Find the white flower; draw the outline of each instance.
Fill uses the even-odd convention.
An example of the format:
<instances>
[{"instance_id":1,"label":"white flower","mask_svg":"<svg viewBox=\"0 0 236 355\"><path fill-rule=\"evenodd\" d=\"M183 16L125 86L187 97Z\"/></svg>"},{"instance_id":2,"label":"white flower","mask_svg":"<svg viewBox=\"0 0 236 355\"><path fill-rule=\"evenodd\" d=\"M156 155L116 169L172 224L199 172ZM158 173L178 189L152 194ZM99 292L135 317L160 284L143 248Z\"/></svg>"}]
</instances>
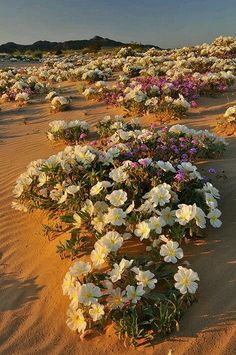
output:
<instances>
[{"instance_id":1,"label":"white flower","mask_svg":"<svg viewBox=\"0 0 236 355\"><path fill-rule=\"evenodd\" d=\"M67 193L74 196L80 189L80 186L75 185L71 185L67 187L66 190Z\"/></svg>"},{"instance_id":2,"label":"white flower","mask_svg":"<svg viewBox=\"0 0 236 355\"><path fill-rule=\"evenodd\" d=\"M127 193L121 189L119 190L114 190L111 194L106 196L106 199L110 201L110 203L116 207L118 207L124 204L127 200Z\"/></svg>"},{"instance_id":3,"label":"white flower","mask_svg":"<svg viewBox=\"0 0 236 355\"><path fill-rule=\"evenodd\" d=\"M139 236L140 240L147 239L149 238L150 232L151 230L149 224L147 222L143 221L144 222L139 222L136 226L136 230L135 228L134 233L138 238Z\"/></svg>"},{"instance_id":4,"label":"white flower","mask_svg":"<svg viewBox=\"0 0 236 355\"><path fill-rule=\"evenodd\" d=\"M122 308L123 307L125 302L127 302L127 300L125 296L125 291L120 291L122 290L118 287L115 289L109 289L109 295L107 299L107 301L109 305L112 309Z\"/></svg>"},{"instance_id":5,"label":"white flower","mask_svg":"<svg viewBox=\"0 0 236 355\"><path fill-rule=\"evenodd\" d=\"M136 276L137 284L143 287L147 287L151 289L154 289L155 287L156 282L157 284L157 279L156 279L154 274L148 270L147 271L143 271L135 268L131 270L133 271L137 274Z\"/></svg>"},{"instance_id":6,"label":"white flower","mask_svg":"<svg viewBox=\"0 0 236 355\"><path fill-rule=\"evenodd\" d=\"M78 302L79 304L78 297L78 293L81 286L81 284L79 282L75 281L75 283L74 287L71 292L69 296L70 300L71 300L70 304L70 308L77 309L78 307Z\"/></svg>"},{"instance_id":7,"label":"white flower","mask_svg":"<svg viewBox=\"0 0 236 355\"><path fill-rule=\"evenodd\" d=\"M111 223L113 225L118 226L122 226L120 225L125 224L126 212L125 212L120 208L109 208L106 217L106 223Z\"/></svg>"},{"instance_id":8,"label":"white flower","mask_svg":"<svg viewBox=\"0 0 236 355\"><path fill-rule=\"evenodd\" d=\"M151 189L143 198L147 198L156 206L158 205L163 206L170 201L171 197L170 190L170 185L166 184L161 184Z\"/></svg>"},{"instance_id":9,"label":"white flower","mask_svg":"<svg viewBox=\"0 0 236 355\"><path fill-rule=\"evenodd\" d=\"M108 273L110 276L111 281L114 283L121 279L122 275L124 271L124 269L120 267L120 265L116 263L113 265L113 269L109 272Z\"/></svg>"},{"instance_id":10,"label":"white flower","mask_svg":"<svg viewBox=\"0 0 236 355\"><path fill-rule=\"evenodd\" d=\"M174 241L168 240L166 237L165 239L161 238L161 239L165 241L165 244L162 245L160 249L160 255L164 257L164 261L169 263L170 262L175 264L178 260L176 259L180 259L183 258L183 252L182 248L179 248L179 243Z\"/></svg>"},{"instance_id":11,"label":"white flower","mask_svg":"<svg viewBox=\"0 0 236 355\"><path fill-rule=\"evenodd\" d=\"M96 155L91 152L89 147L87 146L75 146L74 150L75 156L78 162L83 164L87 166L88 165L89 165L93 162L96 157Z\"/></svg>"},{"instance_id":12,"label":"white flower","mask_svg":"<svg viewBox=\"0 0 236 355\"><path fill-rule=\"evenodd\" d=\"M114 181L118 183L126 181L128 177L126 172L125 172L123 167L119 167L119 168L114 169L109 173L109 177Z\"/></svg>"},{"instance_id":13,"label":"white flower","mask_svg":"<svg viewBox=\"0 0 236 355\"><path fill-rule=\"evenodd\" d=\"M181 170L184 170L186 172L195 172L197 169L197 167L193 165L189 162L182 162L179 166L178 164L178 168Z\"/></svg>"},{"instance_id":14,"label":"white flower","mask_svg":"<svg viewBox=\"0 0 236 355\"><path fill-rule=\"evenodd\" d=\"M76 213L74 213L73 216L73 218L75 222L73 223L74 227L79 228L80 228L81 224L81 217Z\"/></svg>"},{"instance_id":15,"label":"white flower","mask_svg":"<svg viewBox=\"0 0 236 355\"><path fill-rule=\"evenodd\" d=\"M157 213L161 215L162 219L164 219L165 223L168 225L172 226L175 222L175 210L171 210L171 208L169 207L167 207L163 209L159 212Z\"/></svg>"},{"instance_id":16,"label":"white flower","mask_svg":"<svg viewBox=\"0 0 236 355\"><path fill-rule=\"evenodd\" d=\"M145 292L142 286L137 286L137 288L134 286L129 285L126 287L127 297L132 303L136 304L141 298L145 293Z\"/></svg>"},{"instance_id":17,"label":"white flower","mask_svg":"<svg viewBox=\"0 0 236 355\"><path fill-rule=\"evenodd\" d=\"M216 228L219 228L222 224L222 223L219 219L220 215L221 217L221 211L219 209L215 209L211 211L210 211L207 216L210 220L211 225Z\"/></svg>"},{"instance_id":18,"label":"white flower","mask_svg":"<svg viewBox=\"0 0 236 355\"><path fill-rule=\"evenodd\" d=\"M176 170L170 162L159 161L156 163L158 167L162 169L162 170L166 172L170 171L172 172L176 172Z\"/></svg>"},{"instance_id":19,"label":"white flower","mask_svg":"<svg viewBox=\"0 0 236 355\"><path fill-rule=\"evenodd\" d=\"M111 183L108 181L101 181L96 184L91 188L90 193L93 196L98 194L105 188L107 188L111 186Z\"/></svg>"},{"instance_id":20,"label":"white flower","mask_svg":"<svg viewBox=\"0 0 236 355\"><path fill-rule=\"evenodd\" d=\"M38 177L38 180L39 182L37 186L40 187L42 186L47 182L48 178L45 172L41 172Z\"/></svg>"},{"instance_id":21,"label":"white flower","mask_svg":"<svg viewBox=\"0 0 236 355\"><path fill-rule=\"evenodd\" d=\"M94 211L94 206L92 201L88 199L87 198L82 209L81 210L82 212L86 212L87 213L91 216L93 215Z\"/></svg>"},{"instance_id":22,"label":"white flower","mask_svg":"<svg viewBox=\"0 0 236 355\"><path fill-rule=\"evenodd\" d=\"M103 182L99 182L93 186L92 187L90 190L90 195L93 196L98 194L102 191L104 187L102 183Z\"/></svg>"},{"instance_id":23,"label":"white flower","mask_svg":"<svg viewBox=\"0 0 236 355\"><path fill-rule=\"evenodd\" d=\"M89 313L94 322L95 322L101 319L105 313L104 310L104 306L98 303L97 304L93 304L91 308L89 309Z\"/></svg>"},{"instance_id":24,"label":"white flower","mask_svg":"<svg viewBox=\"0 0 236 355\"><path fill-rule=\"evenodd\" d=\"M198 287L198 285L196 281L200 281L199 280L198 274L191 269L188 269L181 266L178 267L178 271L174 276L174 278L176 282L175 284L175 288L179 290L181 294L185 294L188 292L192 294L194 294L196 291Z\"/></svg>"},{"instance_id":25,"label":"white flower","mask_svg":"<svg viewBox=\"0 0 236 355\"><path fill-rule=\"evenodd\" d=\"M128 207L126 210L127 215L128 214L131 213L134 209L135 205L134 201L132 201L132 202Z\"/></svg>"},{"instance_id":26,"label":"white flower","mask_svg":"<svg viewBox=\"0 0 236 355\"><path fill-rule=\"evenodd\" d=\"M92 283L86 283L88 284L84 284L79 288L78 297L78 301L83 304L86 305L90 305L98 302L97 298L101 297L102 295L100 288Z\"/></svg>"},{"instance_id":27,"label":"white flower","mask_svg":"<svg viewBox=\"0 0 236 355\"><path fill-rule=\"evenodd\" d=\"M149 222L149 225L150 229L155 231L155 233L160 234L162 231L162 227L166 224L163 218L162 217L158 217L154 216L150 218L148 224Z\"/></svg>"},{"instance_id":28,"label":"white flower","mask_svg":"<svg viewBox=\"0 0 236 355\"><path fill-rule=\"evenodd\" d=\"M111 232L107 232L106 235L99 240L98 243L104 245L109 251L113 252L117 252L117 250L121 247L123 243L123 239L119 233L115 231L109 231Z\"/></svg>"},{"instance_id":29,"label":"white flower","mask_svg":"<svg viewBox=\"0 0 236 355\"><path fill-rule=\"evenodd\" d=\"M91 220L91 225L93 225L94 229L100 233L102 233L103 230L106 224L105 217L106 216L101 213L98 214L98 215Z\"/></svg>"},{"instance_id":30,"label":"white flower","mask_svg":"<svg viewBox=\"0 0 236 355\"><path fill-rule=\"evenodd\" d=\"M69 271L71 275L75 277L79 277L83 275L87 275L91 270L91 266L90 263L85 262L81 261L76 261L73 266L70 267Z\"/></svg>"},{"instance_id":31,"label":"white flower","mask_svg":"<svg viewBox=\"0 0 236 355\"><path fill-rule=\"evenodd\" d=\"M63 294L64 295L68 295L70 297L72 294L75 287L75 279L71 274L70 272L67 272L64 278L62 286Z\"/></svg>"},{"instance_id":32,"label":"white flower","mask_svg":"<svg viewBox=\"0 0 236 355\"><path fill-rule=\"evenodd\" d=\"M196 208L196 212L195 217L196 225L203 229L206 227L206 218L205 218L206 216L204 212L201 208L197 207Z\"/></svg>"},{"instance_id":33,"label":"white flower","mask_svg":"<svg viewBox=\"0 0 236 355\"><path fill-rule=\"evenodd\" d=\"M130 261L123 258L122 259L119 264L115 263L113 266L113 269L109 272L108 273L110 276L111 281L114 283L121 279L123 272L132 265L133 261L134 260L130 260Z\"/></svg>"},{"instance_id":34,"label":"white flower","mask_svg":"<svg viewBox=\"0 0 236 355\"><path fill-rule=\"evenodd\" d=\"M195 218L196 212L196 204L192 205L180 204L178 205L179 209L175 211L177 219L176 220L179 224L184 225L185 225L189 222L194 218Z\"/></svg>"},{"instance_id":35,"label":"white flower","mask_svg":"<svg viewBox=\"0 0 236 355\"><path fill-rule=\"evenodd\" d=\"M70 307L67 313L68 318L66 322L66 323L70 329L74 331L76 330L79 332L84 333L85 329L86 329L87 323L85 320L82 309L75 310L71 308Z\"/></svg>"},{"instance_id":36,"label":"white flower","mask_svg":"<svg viewBox=\"0 0 236 355\"><path fill-rule=\"evenodd\" d=\"M26 189L31 185L32 181L33 180L29 177L25 175L26 176L21 176L17 181L17 183L14 188L13 191L14 196L16 197L20 197L24 191L24 189Z\"/></svg>"},{"instance_id":37,"label":"white flower","mask_svg":"<svg viewBox=\"0 0 236 355\"><path fill-rule=\"evenodd\" d=\"M205 196L206 204L212 209L216 208L218 204L216 199L212 196L212 194L205 192Z\"/></svg>"},{"instance_id":38,"label":"white flower","mask_svg":"<svg viewBox=\"0 0 236 355\"><path fill-rule=\"evenodd\" d=\"M91 253L90 257L94 267L99 268L104 264L107 256L109 252L109 250L105 246L96 243L95 248Z\"/></svg>"},{"instance_id":39,"label":"white flower","mask_svg":"<svg viewBox=\"0 0 236 355\"><path fill-rule=\"evenodd\" d=\"M206 192L212 193L211 194L214 198L219 199L220 197L220 195L218 189L217 189L210 183L208 182L204 184L203 189Z\"/></svg>"}]
</instances>

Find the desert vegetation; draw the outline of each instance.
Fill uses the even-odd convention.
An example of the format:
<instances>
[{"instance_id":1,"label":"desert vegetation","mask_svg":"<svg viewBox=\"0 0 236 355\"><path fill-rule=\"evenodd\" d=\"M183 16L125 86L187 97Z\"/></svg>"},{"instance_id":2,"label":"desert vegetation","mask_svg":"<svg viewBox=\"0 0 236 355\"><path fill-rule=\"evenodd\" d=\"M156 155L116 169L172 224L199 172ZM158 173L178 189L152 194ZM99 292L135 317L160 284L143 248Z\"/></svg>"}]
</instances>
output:
<instances>
[{"instance_id":1,"label":"desert vegetation","mask_svg":"<svg viewBox=\"0 0 236 355\"><path fill-rule=\"evenodd\" d=\"M207 240L209 231L213 228L221 228L224 218L221 212L221 192L217 185L228 174L212 167L203 169L203 162L223 159L228 149L228 141L223 137L235 135L236 105L230 103L213 123L214 131L197 126L192 128L195 123L193 113L200 108L204 99L209 98L216 100L233 91L236 78L236 38L220 36L210 44L166 50L156 48L140 49L135 45L112 50L107 53L86 51L63 55L44 54L37 65L2 68L0 72L1 116L13 108L19 113L39 105L43 106L48 119L44 126L45 141L38 141L37 146L48 145L48 151L43 150L43 156L29 163L15 182L12 206L16 215L23 212L34 218L37 214L42 225L41 232L50 240L56 241L54 258L65 264L66 272L60 276L62 286L61 295L67 302L67 319L65 309L60 309L60 316L71 331L79 332L78 341L93 335L105 335L110 325L126 346L138 346L142 343L160 342L162 338L181 327L181 319L186 311L191 315L192 304L198 299L198 293L204 273L200 278L198 269L189 264L188 255L196 250L196 241ZM85 108L83 116L76 108L79 101L80 108L101 105L103 110L91 120ZM211 255L206 256L211 264ZM76 90L71 93L72 85Z\"/></svg>"}]
</instances>

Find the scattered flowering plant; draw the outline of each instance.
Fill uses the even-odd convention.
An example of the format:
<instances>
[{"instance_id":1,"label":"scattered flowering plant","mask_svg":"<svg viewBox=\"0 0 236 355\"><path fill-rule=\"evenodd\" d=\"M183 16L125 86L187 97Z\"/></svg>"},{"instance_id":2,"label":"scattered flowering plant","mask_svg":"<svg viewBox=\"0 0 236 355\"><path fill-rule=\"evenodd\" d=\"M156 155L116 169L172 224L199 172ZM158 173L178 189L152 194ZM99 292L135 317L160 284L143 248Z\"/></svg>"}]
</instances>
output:
<instances>
[{"instance_id":1,"label":"scattered flowering plant","mask_svg":"<svg viewBox=\"0 0 236 355\"><path fill-rule=\"evenodd\" d=\"M186 161L193 162L198 159L219 157L224 151L227 144L223 138L220 138L206 130L198 130L190 129L183 125L174 125L169 128L165 127L159 130L152 126L148 129L139 129L137 126L137 119L133 120L127 124L120 123L125 121L119 116L115 116L114 120L108 116L97 125L99 134L103 137L109 134L113 134L108 139L106 143L109 147L113 147L122 143L125 157L131 159L138 157L146 156L147 154L151 157L155 156L157 160L169 161L173 162ZM114 127L113 122L118 120L119 124L115 123ZM112 130L105 132L111 126Z\"/></svg>"},{"instance_id":2,"label":"scattered flowering plant","mask_svg":"<svg viewBox=\"0 0 236 355\"><path fill-rule=\"evenodd\" d=\"M54 112L58 112L68 110L70 107L70 99L67 98L63 96L56 96L52 98L51 103L51 111Z\"/></svg>"},{"instance_id":3,"label":"scattered flowering plant","mask_svg":"<svg viewBox=\"0 0 236 355\"><path fill-rule=\"evenodd\" d=\"M104 81L107 80L109 74L102 71L97 68L93 70L92 69L87 71L83 73L81 78L82 80L86 80L91 83L94 82L100 81Z\"/></svg>"},{"instance_id":4,"label":"scattered flowering plant","mask_svg":"<svg viewBox=\"0 0 236 355\"><path fill-rule=\"evenodd\" d=\"M15 100L18 104L19 106L23 106L24 105L28 102L29 102L29 94L25 92L19 92L17 95L16 93Z\"/></svg>"},{"instance_id":5,"label":"scattered flowering plant","mask_svg":"<svg viewBox=\"0 0 236 355\"><path fill-rule=\"evenodd\" d=\"M108 104L120 106L131 112L139 114L152 113L169 112L173 118L180 118L185 115L190 107L197 107L196 99L203 95L213 96L219 92L223 92L227 90L228 86L233 84L235 77L231 72L216 74L209 73L205 74L195 73L191 75L180 75L176 78L171 76L156 77L154 76L137 78L131 81L124 81L113 86L109 86L103 85L102 87L88 88L83 93L87 98L104 101Z\"/></svg>"},{"instance_id":6,"label":"scattered flowering plant","mask_svg":"<svg viewBox=\"0 0 236 355\"><path fill-rule=\"evenodd\" d=\"M46 95L45 99L46 101L50 101L51 102L52 101L54 97L59 96L56 91L51 91Z\"/></svg>"},{"instance_id":7,"label":"scattered flowering plant","mask_svg":"<svg viewBox=\"0 0 236 355\"><path fill-rule=\"evenodd\" d=\"M226 111L224 115L224 119L225 117L229 123L233 122L234 124L236 121L236 106L231 106L233 107L229 107Z\"/></svg>"},{"instance_id":8,"label":"scattered flowering plant","mask_svg":"<svg viewBox=\"0 0 236 355\"><path fill-rule=\"evenodd\" d=\"M139 121L139 118L134 118L129 122L125 122L123 116L116 115L113 119L111 116L105 116L101 121L100 120L96 126L96 127L100 136L103 137L107 137L112 136L113 133L120 130L125 131L140 130L141 128Z\"/></svg>"},{"instance_id":9,"label":"scattered flowering plant","mask_svg":"<svg viewBox=\"0 0 236 355\"><path fill-rule=\"evenodd\" d=\"M163 112L167 111L171 112L174 118L179 118L185 115L189 108L190 108L190 104L185 99L182 94L177 94L176 98L166 95L161 95L158 87L157 86L148 91L142 90L142 84L132 83L128 85L130 86L122 87L119 83L119 86L115 87L110 87L104 86L98 89L94 88L89 88L84 91L83 95L90 99L94 99L103 100L108 104L112 104L116 105L121 106L127 110L138 114L153 113Z\"/></svg>"},{"instance_id":10,"label":"scattered flowering plant","mask_svg":"<svg viewBox=\"0 0 236 355\"><path fill-rule=\"evenodd\" d=\"M236 131L236 106L231 106L233 107L229 107L224 114L223 117L219 118L217 122L217 131L224 134L229 135L235 135Z\"/></svg>"},{"instance_id":11,"label":"scattered flowering plant","mask_svg":"<svg viewBox=\"0 0 236 355\"><path fill-rule=\"evenodd\" d=\"M49 140L53 142L62 140L69 143L78 143L78 142L87 138L90 128L89 124L85 121L76 120L67 122L62 120L58 120L60 121L54 121L49 124L49 128L47 132L47 136Z\"/></svg>"}]
</instances>

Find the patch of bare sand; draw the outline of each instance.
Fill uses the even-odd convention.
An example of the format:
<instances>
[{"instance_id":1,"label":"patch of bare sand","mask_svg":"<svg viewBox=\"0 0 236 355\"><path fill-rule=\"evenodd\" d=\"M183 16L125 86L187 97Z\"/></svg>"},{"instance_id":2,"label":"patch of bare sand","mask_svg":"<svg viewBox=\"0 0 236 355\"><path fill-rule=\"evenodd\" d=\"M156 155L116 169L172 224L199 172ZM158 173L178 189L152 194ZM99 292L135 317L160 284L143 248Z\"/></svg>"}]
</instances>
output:
<instances>
[{"instance_id":1,"label":"patch of bare sand","mask_svg":"<svg viewBox=\"0 0 236 355\"><path fill-rule=\"evenodd\" d=\"M236 255L236 218L236 141L233 137L228 140L230 144L223 158L203 164L203 166L213 166L226 172L228 179L224 182L220 181L217 183L222 195L220 207L223 213L223 227L218 230L209 229L205 241L189 246L187 258L201 278L199 300L186 313L181 321L181 331L160 342L153 347L147 346L134 350L126 350L110 328L104 336L98 336L80 341L78 334L70 331L65 324L68 301L62 294L61 287L62 279L70 264L69 260L61 261L55 252L58 239L49 242L43 235L42 222L45 218L42 213L25 214L11 210L12 190L16 179L30 161L40 158L45 158L62 149L63 145L52 146L47 140L45 133L49 122L55 119L84 119L93 125L106 114L122 113L121 109L111 108L107 109L104 104L88 102L78 96L73 102L73 110L53 115L49 114L49 104L38 101L19 110L12 103L3 105L0 115L1 182L0 187L1 202L0 207L0 275L0 351L1 355L20 354L79 354L84 355L93 353L100 354L167 354L171 348L176 355L204 355L210 353L227 355L236 353ZM201 99L199 107L192 110L188 118L180 122L195 128L214 128L217 117L231 104L236 104L236 91L233 90L215 99ZM76 85L65 83L62 89L69 95L76 95ZM145 116L142 121L145 125L156 121L155 116Z\"/></svg>"}]
</instances>

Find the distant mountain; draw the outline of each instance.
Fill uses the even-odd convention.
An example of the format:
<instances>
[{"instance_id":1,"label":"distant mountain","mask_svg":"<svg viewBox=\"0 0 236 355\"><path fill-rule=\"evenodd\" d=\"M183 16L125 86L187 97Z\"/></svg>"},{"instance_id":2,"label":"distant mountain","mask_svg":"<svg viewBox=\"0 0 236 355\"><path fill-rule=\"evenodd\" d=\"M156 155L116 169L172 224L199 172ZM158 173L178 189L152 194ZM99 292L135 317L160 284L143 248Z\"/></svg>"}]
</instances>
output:
<instances>
[{"instance_id":1,"label":"distant mountain","mask_svg":"<svg viewBox=\"0 0 236 355\"><path fill-rule=\"evenodd\" d=\"M52 42L44 40L45 41L38 41L32 44L26 45L17 44L13 42L10 42L0 45L0 53L12 53L16 51L24 52L29 50L34 51L49 51L47 52L62 50L77 50L85 48L95 47L110 48L116 47L127 46L129 43L124 43L112 40L108 38L104 38L99 36L96 36L88 40L73 40L62 42ZM153 47L160 49L158 46L148 45L144 45L140 44L140 46L147 49Z\"/></svg>"}]
</instances>

